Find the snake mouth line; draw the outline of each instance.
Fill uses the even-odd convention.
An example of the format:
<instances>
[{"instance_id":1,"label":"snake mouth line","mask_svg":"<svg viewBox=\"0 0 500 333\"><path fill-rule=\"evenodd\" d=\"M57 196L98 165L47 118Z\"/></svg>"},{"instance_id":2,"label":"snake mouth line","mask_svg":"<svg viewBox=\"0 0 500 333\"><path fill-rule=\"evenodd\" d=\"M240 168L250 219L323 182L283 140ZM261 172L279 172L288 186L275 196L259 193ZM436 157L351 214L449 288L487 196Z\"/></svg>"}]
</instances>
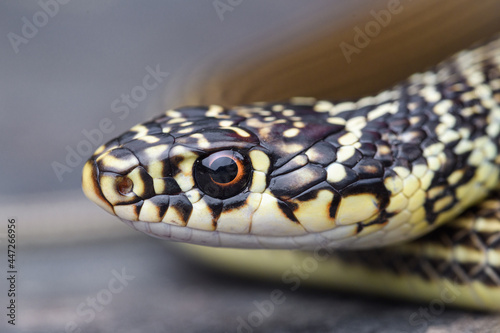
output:
<instances>
[{"instance_id":1,"label":"snake mouth line","mask_svg":"<svg viewBox=\"0 0 500 333\"><path fill-rule=\"evenodd\" d=\"M232 234L224 232L193 229L181 226L164 223L155 223L140 221L132 221L120 218L121 221L136 230L160 239L167 239L172 241L217 247L259 249L289 249L318 250L324 248L332 249L337 247L342 248L342 239L338 238L338 246L334 247L330 246L330 240L317 233L295 236L286 236L280 237L253 235L254 234ZM345 239L346 244L353 240Z\"/></svg>"}]
</instances>

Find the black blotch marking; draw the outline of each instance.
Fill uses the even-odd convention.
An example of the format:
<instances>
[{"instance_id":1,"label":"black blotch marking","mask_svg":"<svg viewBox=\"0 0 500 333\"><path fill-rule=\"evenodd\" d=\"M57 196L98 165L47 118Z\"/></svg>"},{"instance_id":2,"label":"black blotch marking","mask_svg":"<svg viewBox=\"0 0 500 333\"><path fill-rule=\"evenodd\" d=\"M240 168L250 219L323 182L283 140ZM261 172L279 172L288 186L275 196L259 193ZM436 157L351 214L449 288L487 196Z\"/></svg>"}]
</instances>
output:
<instances>
[{"instance_id":1,"label":"black blotch marking","mask_svg":"<svg viewBox=\"0 0 500 333\"><path fill-rule=\"evenodd\" d=\"M223 203L223 212L234 210L235 210L245 205L249 195L250 195L250 192L245 192L237 195L224 200Z\"/></svg>"},{"instance_id":2,"label":"black blotch marking","mask_svg":"<svg viewBox=\"0 0 500 333\"><path fill-rule=\"evenodd\" d=\"M275 177L284 174L291 172L297 169L302 167L307 164L307 156L303 154L296 156L282 166L278 169L274 170L271 174L271 177ZM297 159L295 158L299 156L301 156L305 157L305 163L302 163L304 164L298 162L298 157Z\"/></svg>"},{"instance_id":3,"label":"black blotch marking","mask_svg":"<svg viewBox=\"0 0 500 333\"><path fill-rule=\"evenodd\" d=\"M363 224L364 226L365 227L376 224L386 224L388 223L389 215L390 214L386 213L381 215L383 215L383 217L381 216L379 216L374 220ZM360 223L362 223L361 221Z\"/></svg>"},{"instance_id":4,"label":"black blotch marking","mask_svg":"<svg viewBox=\"0 0 500 333\"><path fill-rule=\"evenodd\" d=\"M365 158L370 158L374 157L377 151L377 147L372 143L365 142L360 145L362 146L358 148L358 149Z\"/></svg>"},{"instance_id":5,"label":"black blotch marking","mask_svg":"<svg viewBox=\"0 0 500 333\"><path fill-rule=\"evenodd\" d=\"M144 188L145 188L144 192L140 197L144 199L152 198L155 194L154 189L153 180L143 167L139 166L136 168L139 169L139 175L141 179L144 184Z\"/></svg>"},{"instance_id":6,"label":"black blotch marking","mask_svg":"<svg viewBox=\"0 0 500 333\"><path fill-rule=\"evenodd\" d=\"M177 174L181 173L181 169L178 167L180 163L184 160L184 157L181 155L177 155L173 156L169 154L170 168L170 169L172 176L176 176Z\"/></svg>"},{"instance_id":7,"label":"black blotch marking","mask_svg":"<svg viewBox=\"0 0 500 333\"><path fill-rule=\"evenodd\" d=\"M440 171L442 173L443 177L448 177L452 172L456 170L459 163L457 163L458 158L457 157L453 152L447 149L446 148L443 152L445 155L445 160L443 165L441 166ZM462 161L464 161L463 157L462 156Z\"/></svg>"},{"instance_id":8,"label":"black blotch marking","mask_svg":"<svg viewBox=\"0 0 500 333\"><path fill-rule=\"evenodd\" d=\"M313 186L325 180L326 178L326 171L322 167L310 164L289 173L272 178L268 187L275 197L286 200L303 192Z\"/></svg>"},{"instance_id":9,"label":"black blotch marking","mask_svg":"<svg viewBox=\"0 0 500 333\"><path fill-rule=\"evenodd\" d=\"M287 218L294 222L299 223L298 219L297 219L293 213L293 211L297 209L297 206L294 204L288 202L280 201L282 200L277 200L277 202L278 206L283 213L284 213Z\"/></svg>"},{"instance_id":10,"label":"black blotch marking","mask_svg":"<svg viewBox=\"0 0 500 333\"><path fill-rule=\"evenodd\" d=\"M406 169L411 170L412 163L410 163L407 159L403 158L396 158L396 160L394 162L393 167L401 167Z\"/></svg>"},{"instance_id":11,"label":"black blotch marking","mask_svg":"<svg viewBox=\"0 0 500 333\"><path fill-rule=\"evenodd\" d=\"M428 224L432 225L435 221L438 215L450 209L457 204L457 200L454 194L454 188L445 187L445 191L442 194L431 200L425 200L424 207L426 211L426 219ZM453 199L450 204L449 204L439 211L434 213L434 206L435 202L442 198L450 195ZM444 180L442 185L447 186L446 180ZM433 188L432 184L430 188ZM439 186L441 185L436 185Z\"/></svg>"},{"instance_id":12,"label":"black blotch marking","mask_svg":"<svg viewBox=\"0 0 500 333\"><path fill-rule=\"evenodd\" d=\"M169 206L169 196L167 195L156 195L150 199L153 204L158 207L158 214L162 220Z\"/></svg>"},{"instance_id":13,"label":"black blotch marking","mask_svg":"<svg viewBox=\"0 0 500 333\"><path fill-rule=\"evenodd\" d=\"M367 122L365 127L363 128L362 133L366 132L368 136L372 135L376 135L379 133L386 133L389 131L388 126L389 118L393 115L389 114L388 114L383 115L383 116Z\"/></svg>"},{"instance_id":14,"label":"black blotch marking","mask_svg":"<svg viewBox=\"0 0 500 333\"><path fill-rule=\"evenodd\" d=\"M409 126L409 121L407 118L407 114L401 114L397 113L391 117L389 122L388 123L390 129L396 133L401 133L405 131Z\"/></svg>"},{"instance_id":15,"label":"black blotch marking","mask_svg":"<svg viewBox=\"0 0 500 333\"><path fill-rule=\"evenodd\" d=\"M165 178L160 178L164 181L165 187L164 191L160 194L175 195L176 195L182 192L177 182L171 177L163 177ZM156 193L159 194L161 193Z\"/></svg>"},{"instance_id":16,"label":"black blotch marking","mask_svg":"<svg viewBox=\"0 0 500 333\"><path fill-rule=\"evenodd\" d=\"M362 134L359 140L359 142L364 143L372 143L377 141L381 139L380 129L374 130L369 130L363 129L362 132Z\"/></svg>"},{"instance_id":17,"label":"black blotch marking","mask_svg":"<svg viewBox=\"0 0 500 333\"><path fill-rule=\"evenodd\" d=\"M410 161L413 161L417 159L422 156L423 153L419 146L415 144L405 143L403 143L397 146L396 157L406 159Z\"/></svg>"},{"instance_id":18,"label":"black blotch marking","mask_svg":"<svg viewBox=\"0 0 500 333\"><path fill-rule=\"evenodd\" d=\"M336 149L330 144L324 141L319 141L312 146L309 150L315 155L315 158L309 160L310 162L320 164L324 166L328 165L336 160Z\"/></svg>"},{"instance_id":19,"label":"black blotch marking","mask_svg":"<svg viewBox=\"0 0 500 333\"><path fill-rule=\"evenodd\" d=\"M200 200L204 200L207 205L211 211L212 219L212 223L214 227L217 225L217 221L219 218L222 211L223 206L223 202L219 199L213 198L207 195L206 195Z\"/></svg>"},{"instance_id":20,"label":"black blotch marking","mask_svg":"<svg viewBox=\"0 0 500 333\"><path fill-rule=\"evenodd\" d=\"M191 203L188 198L184 195L178 195L174 196L170 196L170 208L174 208L179 214L181 218L183 223L186 224L188 221L193 209L193 207Z\"/></svg>"},{"instance_id":21,"label":"black blotch marking","mask_svg":"<svg viewBox=\"0 0 500 333\"><path fill-rule=\"evenodd\" d=\"M357 173L360 178L373 178L382 177L384 173L384 168L381 162L375 159L368 158L364 158L354 166L353 170Z\"/></svg>"},{"instance_id":22,"label":"black blotch marking","mask_svg":"<svg viewBox=\"0 0 500 333\"><path fill-rule=\"evenodd\" d=\"M144 202L143 200L142 200L138 202L133 204L134 214L137 216L139 216L140 212L140 208L141 209Z\"/></svg>"},{"instance_id":23,"label":"black blotch marking","mask_svg":"<svg viewBox=\"0 0 500 333\"><path fill-rule=\"evenodd\" d=\"M430 120L420 129L413 130L412 132L419 132L420 134L415 136L415 139L408 143L412 143L419 144L418 140L420 140L420 145L423 149L439 141L437 138L436 129L437 125L441 123L438 118L438 120L430 121Z\"/></svg>"},{"instance_id":24,"label":"black blotch marking","mask_svg":"<svg viewBox=\"0 0 500 333\"><path fill-rule=\"evenodd\" d=\"M434 203L441 198L447 196L443 195L428 203L433 203L428 205L425 205L426 211L427 213L427 208L429 208L429 212L427 215L428 218L432 218L433 222L437 216L438 215L452 208L456 205L458 201L455 196L452 195L452 193L445 193L447 194L452 197L452 198L451 202L442 209L434 214L433 211Z\"/></svg>"},{"instance_id":25,"label":"black blotch marking","mask_svg":"<svg viewBox=\"0 0 500 333\"><path fill-rule=\"evenodd\" d=\"M419 165L423 165L427 166L427 162L425 158L422 156L413 161L413 166Z\"/></svg>"}]
</instances>

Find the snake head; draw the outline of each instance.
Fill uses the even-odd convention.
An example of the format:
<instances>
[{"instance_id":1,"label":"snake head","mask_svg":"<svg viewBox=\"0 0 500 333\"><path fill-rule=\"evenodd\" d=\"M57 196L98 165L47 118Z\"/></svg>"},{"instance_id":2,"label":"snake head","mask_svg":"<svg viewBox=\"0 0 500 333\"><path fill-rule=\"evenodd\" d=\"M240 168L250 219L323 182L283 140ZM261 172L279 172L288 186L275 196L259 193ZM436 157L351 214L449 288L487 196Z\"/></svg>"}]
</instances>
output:
<instances>
[{"instance_id":1,"label":"snake head","mask_svg":"<svg viewBox=\"0 0 500 333\"><path fill-rule=\"evenodd\" d=\"M225 109L219 106L178 108L137 126L97 149L83 169L83 190L89 198L136 229L157 237L213 246L264 248L368 247L381 246L416 238L450 219L481 198L495 185L495 178L470 178L477 168L469 166L451 176L454 164L464 165L468 155L455 153L458 140L449 146L441 142L438 133L422 130L440 108L415 109L411 122L397 113L398 105L394 100L401 92L396 90L379 94L387 102L366 106L368 99L334 104L330 102L305 100L276 104L258 104ZM493 168L493 147L477 144L477 156L489 157L487 167ZM460 118L452 104L447 117ZM455 122L447 121L441 126L452 126ZM457 183L462 174L466 178ZM480 170L479 175L489 174Z\"/></svg>"},{"instance_id":2,"label":"snake head","mask_svg":"<svg viewBox=\"0 0 500 333\"><path fill-rule=\"evenodd\" d=\"M292 248L309 247L314 244L350 239L360 232L360 223L376 221L387 202L387 192L382 183L383 165L371 159L372 165L365 165L363 174L372 173L371 179L360 179L361 167L356 175L346 175L340 164L333 162L343 159L345 165L353 166L360 161L361 155L357 149L340 149L322 139L343 134L344 126L326 122L311 110L313 103L292 104L257 105L227 109L218 106L202 107L187 107L171 110L148 122L135 126L119 137L98 148L83 168L83 189L88 198L136 229L157 237L215 246ZM355 182L357 186L349 188L349 184Z\"/></svg>"}]
</instances>

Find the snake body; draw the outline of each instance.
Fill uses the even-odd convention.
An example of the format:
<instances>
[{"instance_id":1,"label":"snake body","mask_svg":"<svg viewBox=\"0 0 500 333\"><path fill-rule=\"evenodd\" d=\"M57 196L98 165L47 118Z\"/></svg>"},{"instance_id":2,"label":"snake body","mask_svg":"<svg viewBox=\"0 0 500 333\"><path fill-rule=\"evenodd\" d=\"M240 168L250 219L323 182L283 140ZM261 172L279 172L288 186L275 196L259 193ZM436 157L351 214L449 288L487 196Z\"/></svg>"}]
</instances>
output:
<instances>
[{"instance_id":1,"label":"snake body","mask_svg":"<svg viewBox=\"0 0 500 333\"><path fill-rule=\"evenodd\" d=\"M500 169L500 40L498 36L451 57L425 72L419 73L376 95L345 101L332 101L298 98L282 103L258 103L230 108L217 106L176 108L134 128L99 148L83 168L83 190L89 198L136 229L156 237L219 247L296 249L328 252L329 260L315 270L315 280L367 290L372 289L424 300L436 298L446 281L460 290L454 305L500 310L500 205L498 189ZM232 250L225 250L223 262L231 262ZM266 257L278 261L283 252L277 251ZM305 254L284 254L300 260Z\"/></svg>"}]
</instances>

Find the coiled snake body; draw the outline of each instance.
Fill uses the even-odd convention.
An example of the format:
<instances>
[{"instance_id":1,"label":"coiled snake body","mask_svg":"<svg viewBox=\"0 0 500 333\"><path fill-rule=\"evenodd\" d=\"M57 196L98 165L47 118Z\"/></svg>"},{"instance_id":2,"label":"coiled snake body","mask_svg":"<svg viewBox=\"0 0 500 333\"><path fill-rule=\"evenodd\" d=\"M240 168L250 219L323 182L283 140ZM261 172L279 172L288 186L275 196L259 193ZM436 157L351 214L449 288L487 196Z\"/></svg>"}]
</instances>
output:
<instances>
[{"instance_id":1,"label":"coiled snake body","mask_svg":"<svg viewBox=\"0 0 500 333\"><path fill-rule=\"evenodd\" d=\"M83 172L83 190L89 198L136 229L157 237L219 247L300 249L314 252L273 251L252 264L252 259L244 260L249 271L267 259L281 269L295 260L302 261L309 256L318 262L311 281L387 293L422 300L432 300L454 287L453 305L500 310L500 196L495 190L500 182L500 41L498 37L453 56L426 72L416 74L380 94L351 101L330 101L296 98L284 103L259 103L227 109L218 106L177 108L136 127L99 148L85 165ZM231 265L242 260L231 257L235 250L222 251L223 264Z\"/></svg>"}]
</instances>

